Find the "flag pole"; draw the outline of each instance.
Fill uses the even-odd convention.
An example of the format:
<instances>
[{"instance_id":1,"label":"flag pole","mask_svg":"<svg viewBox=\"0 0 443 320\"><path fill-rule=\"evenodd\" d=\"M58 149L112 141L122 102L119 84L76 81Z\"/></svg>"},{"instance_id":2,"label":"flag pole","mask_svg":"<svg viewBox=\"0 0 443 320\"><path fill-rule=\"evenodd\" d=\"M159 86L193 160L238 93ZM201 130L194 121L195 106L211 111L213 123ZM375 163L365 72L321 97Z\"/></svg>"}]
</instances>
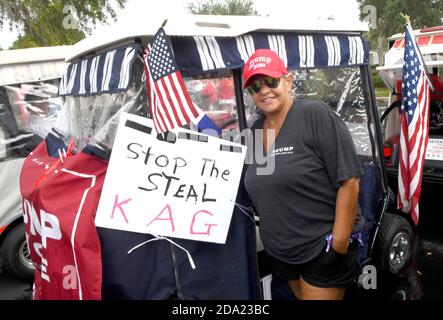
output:
<instances>
[{"instance_id":1,"label":"flag pole","mask_svg":"<svg viewBox=\"0 0 443 320\"><path fill-rule=\"evenodd\" d=\"M421 193L421 189L423 173L423 167L429 135L429 119L430 107L429 103L432 84L429 78L426 65L420 51L418 44L417 38L410 22L410 17L402 13L399 14L406 20L404 36L404 56L403 77L402 81L403 85L402 94L403 98L401 112L400 149L400 153L398 177L398 184L397 207L404 212L409 212L414 223L417 224L419 217L419 201ZM410 160L412 155L415 159L419 159L418 165ZM414 72L419 67L419 73Z\"/></svg>"},{"instance_id":2,"label":"flag pole","mask_svg":"<svg viewBox=\"0 0 443 320\"><path fill-rule=\"evenodd\" d=\"M430 88L433 93L435 90L431 80L430 79L430 74L426 64L421 53L421 52L418 47L418 44L415 45L417 45L418 53L423 63L422 63L424 67L426 76L428 79ZM400 15L405 19L405 24L410 26L413 32L410 20L410 16L401 12L400 11Z\"/></svg>"},{"instance_id":3,"label":"flag pole","mask_svg":"<svg viewBox=\"0 0 443 320\"><path fill-rule=\"evenodd\" d=\"M406 23L409 24L410 24L410 16L406 15L408 14L402 14L404 13L400 12L400 15L404 18Z\"/></svg>"}]
</instances>

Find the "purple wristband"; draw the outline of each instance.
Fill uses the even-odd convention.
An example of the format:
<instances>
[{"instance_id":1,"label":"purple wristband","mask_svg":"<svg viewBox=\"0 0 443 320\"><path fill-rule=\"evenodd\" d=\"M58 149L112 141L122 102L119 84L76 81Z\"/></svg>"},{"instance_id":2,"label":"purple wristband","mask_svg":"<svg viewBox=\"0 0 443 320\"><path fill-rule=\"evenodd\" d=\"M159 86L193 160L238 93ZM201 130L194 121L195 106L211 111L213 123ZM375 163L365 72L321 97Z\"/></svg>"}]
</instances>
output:
<instances>
[{"instance_id":1,"label":"purple wristband","mask_svg":"<svg viewBox=\"0 0 443 320\"><path fill-rule=\"evenodd\" d=\"M359 242L360 246L364 246L363 239L362 241L362 236L361 232L352 233L349 239L349 243L351 243L355 240L357 240ZM332 234L328 234L325 238L326 242L327 240L326 252L330 251L329 250L332 246Z\"/></svg>"},{"instance_id":2,"label":"purple wristband","mask_svg":"<svg viewBox=\"0 0 443 320\"><path fill-rule=\"evenodd\" d=\"M332 234L328 234L325 238L327 242L326 251L327 253L329 250L331 246L332 248Z\"/></svg>"}]
</instances>

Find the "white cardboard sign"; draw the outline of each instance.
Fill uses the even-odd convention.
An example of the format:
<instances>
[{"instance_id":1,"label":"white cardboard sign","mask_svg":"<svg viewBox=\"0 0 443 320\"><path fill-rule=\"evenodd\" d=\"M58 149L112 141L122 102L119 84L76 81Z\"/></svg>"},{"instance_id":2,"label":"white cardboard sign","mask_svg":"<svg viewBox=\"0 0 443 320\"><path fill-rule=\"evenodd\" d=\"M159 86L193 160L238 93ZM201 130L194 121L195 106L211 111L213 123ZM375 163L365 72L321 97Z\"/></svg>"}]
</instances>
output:
<instances>
[{"instance_id":1,"label":"white cardboard sign","mask_svg":"<svg viewBox=\"0 0 443 320\"><path fill-rule=\"evenodd\" d=\"M235 202L247 147L241 145L181 128L173 130L165 140L158 139L151 119L130 114L122 113L95 220L96 226L114 229L218 243L225 243Z\"/></svg>"},{"instance_id":2,"label":"white cardboard sign","mask_svg":"<svg viewBox=\"0 0 443 320\"><path fill-rule=\"evenodd\" d=\"M430 160L436 160L443 161L443 139L434 139L430 138L428 141L426 155L425 159Z\"/></svg>"}]
</instances>

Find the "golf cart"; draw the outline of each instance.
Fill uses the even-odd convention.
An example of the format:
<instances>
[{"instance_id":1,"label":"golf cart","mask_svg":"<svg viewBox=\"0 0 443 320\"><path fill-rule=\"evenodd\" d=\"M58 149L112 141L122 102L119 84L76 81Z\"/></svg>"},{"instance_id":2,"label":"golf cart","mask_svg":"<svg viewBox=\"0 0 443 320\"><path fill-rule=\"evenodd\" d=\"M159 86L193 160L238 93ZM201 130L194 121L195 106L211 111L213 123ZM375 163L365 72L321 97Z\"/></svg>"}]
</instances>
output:
<instances>
[{"instance_id":1,"label":"golf cart","mask_svg":"<svg viewBox=\"0 0 443 320\"><path fill-rule=\"evenodd\" d=\"M61 109L61 100L57 96L58 83L65 69L64 57L70 46L54 47L0 51L0 195L0 241L1 263L5 269L15 275L25 279L33 279L34 267L29 255L24 231L22 205L19 184L19 177L23 161L45 136L56 123L57 117Z\"/></svg>"},{"instance_id":2,"label":"golf cart","mask_svg":"<svg viewBox=\"0 0 443 320\"><path fill-rule=\"evenodd\" d=\"M282 57L295 78L293 91L297 99L322 99L347 123L365 174L360 183L359 206L365 220L359 259L364 264L376 262L379 267L397 273L409 259L412 234L408 223L403 216L386 212L393 199L388 187L384 164L381 132L370 74L368 45L362 35L368 28L365 24L349 25L330 20L306 21L281 21L263 17L217 16L190 15L168 21L164 29L170 37L176 61L182 73L192 99L223 131L222 138L245 144L243 130L249 128L260 115L250 98L242 89L242 70L244 63L257 48L271 48ZM270 298L272 294L268 263L256 230L260 218L253 215L249 198L242 185L239 190L227 240L225 245L180 239L174 239L176 245L187 249L186 254L164 241L153 241L147 235L98 227L102 267L102 298L109 299L245 299ZM59 95L63 97L64 119L54 135L62 143L68 145L67 137L74 137L77 153L86 150L107 161L111 152L121 111L150 117L146 92L142 52L163 21L147 21L141 16L127 25L116 24L75 44L66 60L70 63L60 84ZM136 255L128 255L128 249L141 242L150 243L138 249ZM199 272L191 269L188 262L188 255L193 255ZM255 285L260 278L262 283L261 296ZM191 124L188 129L197 129Z\"/></svg>"},{"instance_id":3,"label":"golf cart","mask_svg":"<svg viewBox=\"0 0 443 320\"><path fill-rule=\"evenodd\" d=\"M431 217L438 213L439 206L437 202L443 186L443 82L442 78L443 74L443 26L414 30L418 45L427 68L434 89L431 93L429 132L429 140L425 157L422 179L422 186L419 204L420 216L419 225L427 224ZM386 170L390 187L397 193L398 184L397 179L398 175L399 153L400 121L402 68L404 61L404 34L397 34L388 38L390 48L385 57L385 64L377 68L378 73L391 93L389 97L388 107L380 119L385 128L384 139L383 139Z\"/></svg>"}]
</instances>

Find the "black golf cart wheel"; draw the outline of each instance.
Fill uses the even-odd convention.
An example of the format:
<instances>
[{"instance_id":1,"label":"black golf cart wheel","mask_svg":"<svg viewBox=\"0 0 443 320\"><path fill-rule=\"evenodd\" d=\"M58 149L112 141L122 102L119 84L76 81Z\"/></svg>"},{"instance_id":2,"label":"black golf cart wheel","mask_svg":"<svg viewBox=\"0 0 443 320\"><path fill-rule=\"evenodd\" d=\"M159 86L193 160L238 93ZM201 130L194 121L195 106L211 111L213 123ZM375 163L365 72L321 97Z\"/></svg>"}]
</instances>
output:
<instances>
[{"instance_id":1,"label":"black golf cart wheel","mask_svg":"<svg viewBox=\"0 0 443 320\"><path fill-rule=\"evenodd\" d=\"M2 261L6 270L11 273L23 279L29 280L33 279L35 267L33 265L29 252L27 245L25 233L24 226L23 224L19 224L9 231L5 238L3 242L2 249Z\"/></svg>"},{"instance_id":2,"label":"black golf cart wheel","mask_svg":"<svg viewBox=\"0 0 443 320\"><path fill-rule=\"evenodd\" d=\"M383 271L387 271L396 274L406 266L410 258L412 250L413 236L412 229L408 221L404 218L398 215L386 212L383 217L377 238L374 259L377 263L379 268Z\"/></svg>"}]
</instances>

